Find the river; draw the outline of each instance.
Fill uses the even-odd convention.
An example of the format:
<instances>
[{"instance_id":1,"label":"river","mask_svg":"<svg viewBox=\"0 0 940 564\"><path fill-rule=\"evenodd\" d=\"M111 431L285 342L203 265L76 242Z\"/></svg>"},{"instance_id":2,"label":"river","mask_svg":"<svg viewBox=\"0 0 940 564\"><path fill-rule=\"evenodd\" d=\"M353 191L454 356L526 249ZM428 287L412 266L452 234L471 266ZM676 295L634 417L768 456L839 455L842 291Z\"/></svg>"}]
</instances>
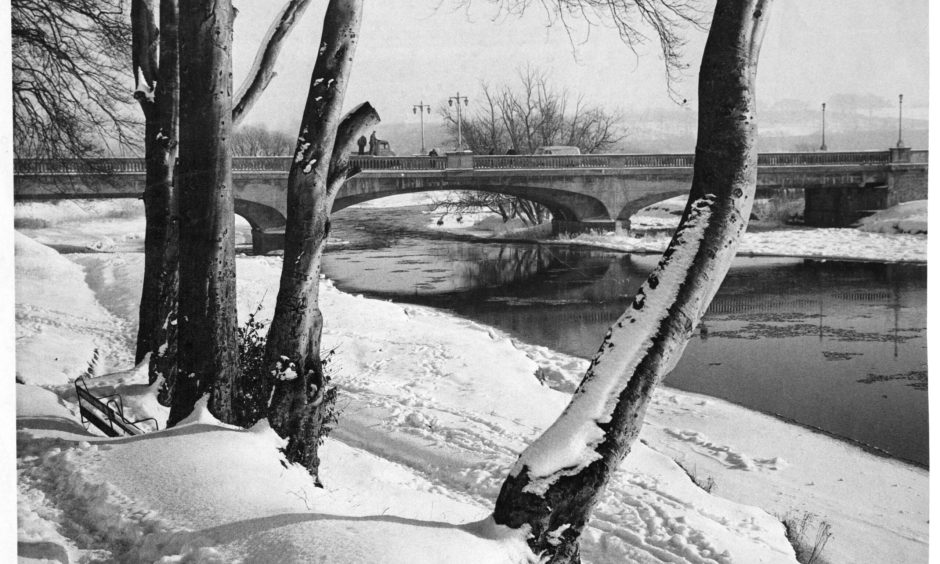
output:
<instances>
[{"instance_id":1,"label":"river","mask_svg":"<svg viewBox=\"0 0 940 564\"><path fill-rule=\"evenodd\" d=\"M783 258L738 258L676 368L666 377L665 385L730 401L808 426L888 455L926 467L929 463L926 331L926 265L825 261ZM337 213L323 270L344 291L441 308L503 330L521 340L585 358L592 356L609 325L621 314L659 257L619 253L581 247L480 241L433 230L428 226L429 216L414 208L375 209L353 208Z\"/></svg>"}]
</instances>

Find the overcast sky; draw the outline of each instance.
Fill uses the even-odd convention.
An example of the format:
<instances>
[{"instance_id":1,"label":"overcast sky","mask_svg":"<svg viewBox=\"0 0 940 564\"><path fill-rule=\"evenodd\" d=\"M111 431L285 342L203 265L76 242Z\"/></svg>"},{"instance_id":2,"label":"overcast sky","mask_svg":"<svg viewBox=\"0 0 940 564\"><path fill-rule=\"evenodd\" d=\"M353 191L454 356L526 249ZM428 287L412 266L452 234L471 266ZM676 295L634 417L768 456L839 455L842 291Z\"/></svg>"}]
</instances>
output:
<instances>
[{"instance_id":1,"label":"overcast sky","mask_svg":"<svg viewBox=\"0 0 940 564\"><path fill-rule=\"evenodd\" d=\"M657 44L651 43L634 55L610 28L594 27L584 42L583 28L572 41L560 25L550 26L543 10L533 8L523 17L499 16L488 0L476 0L471 12L454 10L455 0L375 0L366 2L364 21L346 100L347 108L369 99L387 123L413 121L412 105L422 101L436 108L458 92L477 101L481 79L497 85L512 80L517 68L530 63L547 70L558 83L584 95L592 103L626 110L671 107ZM905 107L913 112L927 107L928 65L928 1L920 0L776 0L761 55L757 96L764 105L791 98L818 103L837 93L873 94L896 102L898 92L904 94ZM291 131L297 127L315 57L325 2L315 1L283 50L278 66L278 76L246 121ZM281 0L235 0L239 10L235 34L235 76L236 84L250 65L255 50ZM689 29L685 59L691 68L677 90L694 107L698 64L706 33Z\"/></svg>"}]
</instances>

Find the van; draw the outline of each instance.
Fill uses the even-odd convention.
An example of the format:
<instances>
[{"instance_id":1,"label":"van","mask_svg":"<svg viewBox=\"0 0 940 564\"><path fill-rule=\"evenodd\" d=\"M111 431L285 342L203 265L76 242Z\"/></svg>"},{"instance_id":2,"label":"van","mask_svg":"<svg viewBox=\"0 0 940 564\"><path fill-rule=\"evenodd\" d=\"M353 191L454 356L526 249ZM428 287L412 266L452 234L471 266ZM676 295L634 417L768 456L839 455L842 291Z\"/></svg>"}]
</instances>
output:
<instances>
[{"instance_id":1,"label":"van","mask_svg":"<svg viewBox=\"0 0 940 564\"><path fill-rule=\"evenodd\" d=\"M580 155L581 153L579 148L575 146L553 145L555 146L542 146L537 148L534 154L537 155Z\"/></svg>"}]
</instances>

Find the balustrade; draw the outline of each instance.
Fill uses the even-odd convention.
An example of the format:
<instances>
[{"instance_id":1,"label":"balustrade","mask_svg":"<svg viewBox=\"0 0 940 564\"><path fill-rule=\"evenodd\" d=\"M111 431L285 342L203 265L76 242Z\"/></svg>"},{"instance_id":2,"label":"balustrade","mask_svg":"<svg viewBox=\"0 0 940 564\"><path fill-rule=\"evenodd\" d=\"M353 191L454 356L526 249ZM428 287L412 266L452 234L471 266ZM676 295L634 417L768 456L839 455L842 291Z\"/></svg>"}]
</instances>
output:
<instances>
[{"instance_id":1,"label":"balustrade","mask_svg":"<svg viewBox=\"0 0 940 564\"><path fill-rule=\"evenodd\" d=\"M688 168L694 165L694 154L602 154L598 155L473 155L473 168L481 170L538 169ZM58 160L36 159L14 159L14 174L21 175L141 174L146 171L144 159L135 158L109 158L105 159L66 159ZM886 151L856 151L850 152L778 153L761 153L757 161L760 166L879 165L890 163L890 153ZM418 156L414 157L383 157L354 155L351 159L352 164L365 171L399 170L406 171L440 171L446 169L447 157ZM288 172L293 158L287 156L269 157L233 157L233 172ZM911 151L911 163L927 163L928 151Z\"/></svg>"}]
</instances>

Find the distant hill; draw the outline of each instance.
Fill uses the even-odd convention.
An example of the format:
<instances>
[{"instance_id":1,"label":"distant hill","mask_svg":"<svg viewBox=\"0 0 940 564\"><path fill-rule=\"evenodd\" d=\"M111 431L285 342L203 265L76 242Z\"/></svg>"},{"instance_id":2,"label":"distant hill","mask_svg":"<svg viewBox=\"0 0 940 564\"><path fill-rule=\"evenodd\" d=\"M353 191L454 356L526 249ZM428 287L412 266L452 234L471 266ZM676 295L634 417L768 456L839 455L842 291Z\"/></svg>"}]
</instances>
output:
<instances>
[{"instance_id":1,"label":"distant hill","mask_svg":"<svg viewBox=\"0 0 940 564\"><path fill-rule=\"evenodd\" d=\"M677 108L638 111L627 113L624 120L627 136L612 152L633 153L693 153L696 144L697 114L692 110ZM860 111L856 112L827 112L826 142L828 151L883 150L896 145L898 135L896 118ZM791 111L763 109L758 117L759 136L758 147L761 152L817 151L821 142L821 112L802 109ZM378 138L390 141L392 150L399 156L419 154L421 146L421 129L416 117L416 122L381 123L375 129ZM454 143L438 117L431 115L425 123L425 153L435 147L446 151L454 149ZM928 145L928 123L926 119L904 118L903 139L906 145L916 149L926 149Z\"/></svg>"}]
</instances>

